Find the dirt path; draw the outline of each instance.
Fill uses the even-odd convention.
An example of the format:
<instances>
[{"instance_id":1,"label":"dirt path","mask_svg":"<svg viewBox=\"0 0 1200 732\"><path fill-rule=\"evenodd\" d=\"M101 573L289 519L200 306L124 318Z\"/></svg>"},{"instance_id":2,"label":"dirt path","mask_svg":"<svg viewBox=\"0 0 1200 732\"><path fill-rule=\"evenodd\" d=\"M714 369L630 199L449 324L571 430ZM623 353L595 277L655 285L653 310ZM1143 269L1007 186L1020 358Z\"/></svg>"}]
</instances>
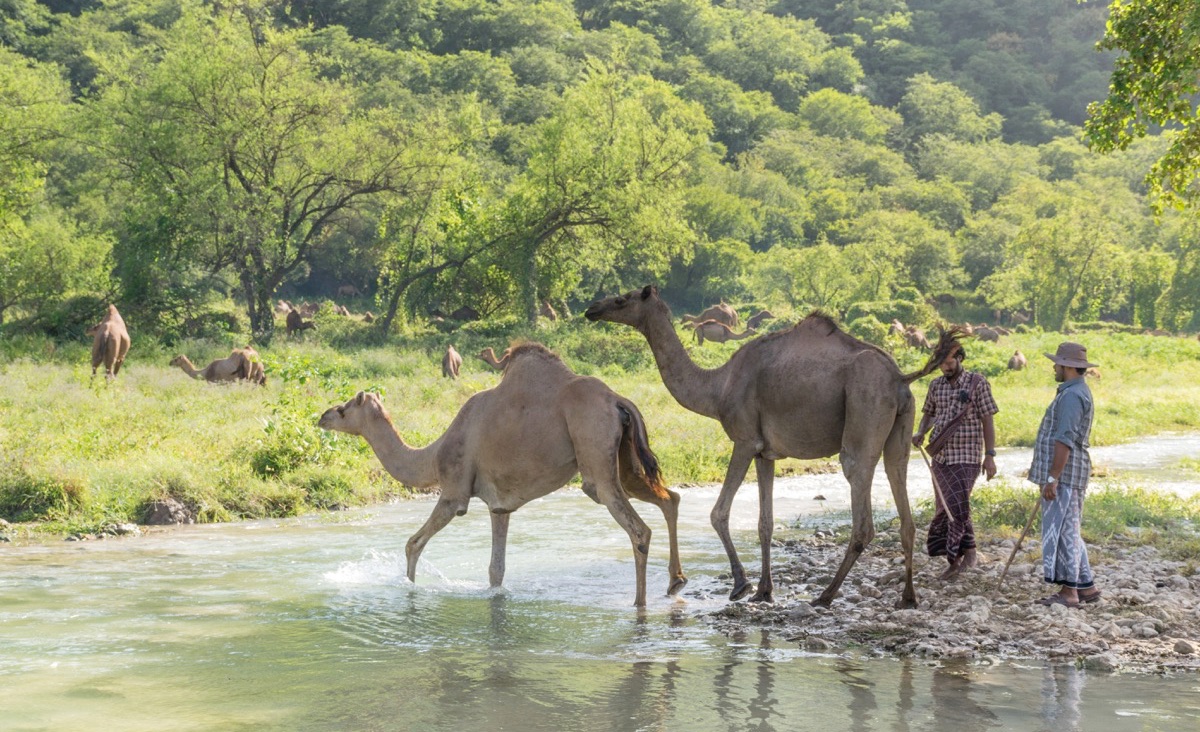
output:
<instances>
[{"instance_id":1,"label":"dirt path","mask_svg":"<svg viewBox=\"0 0 1200 732\"><path fill-rule=\"evenodd\" d=\"M807 602L825 587L845 548L817 531L818 536L783 540L776 552L776 600L773 604L731 603L705 619L726 633L756 626L773 627L810 650L821 652L857 651L883 655L979 659L1043 659L1078 663L1089 669L1135 671L1200 670L1200 575L1188 564L1164 560L1153 547L1111 548L1102 553L1090 549L1102 600L1075 608L1039 605L1035 601L1058 588L1042 582L1038 537L1028 539L1012 564L1000 595L994 588L1015 542L1009 539L988 541L979 547L980 566L949 582L936 578L947 564L919 553L915 558L919 609L895 610L902 583L902 561L896 533L881 533L853 569L831 609L814 608Z\"/></svg>"}]
</instances>

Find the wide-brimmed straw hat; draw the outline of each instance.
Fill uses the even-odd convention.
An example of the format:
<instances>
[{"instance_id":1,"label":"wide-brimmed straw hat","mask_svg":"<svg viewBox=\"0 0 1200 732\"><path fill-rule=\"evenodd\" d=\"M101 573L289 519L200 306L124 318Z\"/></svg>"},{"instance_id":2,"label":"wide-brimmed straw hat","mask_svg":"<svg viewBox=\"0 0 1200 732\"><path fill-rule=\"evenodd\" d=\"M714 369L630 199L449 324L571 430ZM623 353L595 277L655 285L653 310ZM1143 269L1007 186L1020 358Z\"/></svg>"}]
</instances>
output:
<instances>
[{"instance_id":1,"label":"wide-brimmed straw hat","mask_svg":"<svg viewBox=\"0 0 1200 732\"><path fill-rule=\"evenodd\" d=\"M1092 368L1098 365L1087 360L1087 348L1081 344L1072 342L1064 342L1059 345L1055 354L1045 353L1045 356L1052 360L1057 365L1081 369Z\"/></svg>"}]
</instances>

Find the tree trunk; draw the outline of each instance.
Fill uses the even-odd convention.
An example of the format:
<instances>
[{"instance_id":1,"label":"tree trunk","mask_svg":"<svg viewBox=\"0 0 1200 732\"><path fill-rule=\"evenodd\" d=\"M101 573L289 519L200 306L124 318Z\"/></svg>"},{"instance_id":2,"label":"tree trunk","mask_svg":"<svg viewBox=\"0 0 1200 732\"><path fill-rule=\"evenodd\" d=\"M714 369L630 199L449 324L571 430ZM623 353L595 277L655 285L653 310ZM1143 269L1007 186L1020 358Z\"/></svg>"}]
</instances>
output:
<instances>
[{"instance_id":1,"label":"tree trunk","mask_svg":"<svg viewBox=\"0 0 1200 732\"><path fill-rule=\"evenodd\" d=\"M255 343L265 346L269 345L273 337L275 329L273 305L271 301L274 294L274 286L261 283L248 273L243 273L243 287L247 302L247 311L250 323L251 336Z\"/></svg>"},{"instance_id":2,"label":"tree trunk","mask_svg":"<svg viewBox=\"0 0 1200 732\"><path fill-rule=\"evenodd\" d=\"M529 324L535 324L539 313L538 292L538 281L537 246L532 246L526 253L525 266L526 264L525 279L522 290L524 314Z\"/></svg>"}]
</instances>

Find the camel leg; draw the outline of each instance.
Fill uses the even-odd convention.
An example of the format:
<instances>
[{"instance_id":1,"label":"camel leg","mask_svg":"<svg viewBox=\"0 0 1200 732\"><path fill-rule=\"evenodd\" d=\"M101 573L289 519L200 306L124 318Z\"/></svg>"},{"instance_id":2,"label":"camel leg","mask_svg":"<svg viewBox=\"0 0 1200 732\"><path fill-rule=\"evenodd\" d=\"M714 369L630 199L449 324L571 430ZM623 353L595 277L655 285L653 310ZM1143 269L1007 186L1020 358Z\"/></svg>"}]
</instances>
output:
<instances>
[{"instance_id":1,"label":"camel leg","mask_svg":"<svg viewBox=\"0 0 1200 732\"><path fill-rule=\"evenodd\" d=\"M503 581L505 570L506 545L510 514L509 512L500 513L492 511L491 515L492 531L492 539L491 562L489 568L489 582L491 587L500 587Z\"/></svg>"},{"instance_id":2,"label":"camel leg","mask_svg":"<svg viewBox=\"0 0 1200 732\"><path fill-rule=\"evenodd\" d=\"M916 608L918 603L913 583L913 554L915 539L915 526L907 493L906 483L908 462L911 451L913 417L911 407L906 414L901 414L896 420L885 444L884 457L885 468L900 521L900 532L902 548L905 561L905 586L898 606L902 608Z\"/></svg>"},{"instance_id":3,"label":"camel leg","mask_svg":"<svg viewBox=\"0 0 1200 732\"><path fill-rule=\"evenodd\" d=\"M841 564L829 585L811 604L823 607L829 607L846 577L865 549L875 537L875 524L871 514L871 480L874 476L876 463L880 462L880 449L851 448L844 444L841 451L841 471L850 483L850 498L851 528L850 545L846 546L846 556L841 558ZM847 425L847 433L852 428Z\"/></svg>"},{"instance_id":4,"label":"camel leg","mask_svg":"<svg viewBox=\"0 0 1200 732\"><path fill-rule=\"evenodd\" d=\"M409 580L415 582L416 569L419 558L429 540L439 531L443 528L457 515L461 515L459 508L459 502L442 498L437 502L432 513L425 523L408 541L406 546L407 574Z\"/></svg>"},{"instance_id":5,"label":"camel leg","mask_svg":"<svg viewBox=\"0 0 1200 732\"><path fill-rule=\"evenodd\" d=\"M772 602L773 580L771 570L771 545L773 530L773 495L774 461L757 455L755 462L758 485L760 512L758 525L762 563L761 575L757 591L750 600L754 602Z\"/></svg>"},{"instance_id":6,"label":"camel leg","mask_svg":"<svg viewBox=\"0 0 1200 732\"><path fill-rule=\"evenodd\" d=\"M679 553L677 537L677 522L680 497L678 493L668 490L669 499L665 500L654 494L623 462L621 468L622 484L627 495L636 499L657 505L662 512L668 529L670 558L669 559L669 575L671 579L667 593L668 597L675 595L687 584L687 578L683 572Z\"/></svg>"},{"instance_id":7,"label":"camel leg","mask_svg":"<svg viewBox=\"0 0 1200 732\"><path fill-rule=\"evenodd\" d=\"M738 555L729 531L729 519L733 500L740 487L756 451L754 444L735 442L724 482L716 503L710 514L710 521L721 540L730 562L734 586L730 595L730 601L738 600L753 590L753 585L747 581L744 568Z\"/></svg>"}]
</instances>

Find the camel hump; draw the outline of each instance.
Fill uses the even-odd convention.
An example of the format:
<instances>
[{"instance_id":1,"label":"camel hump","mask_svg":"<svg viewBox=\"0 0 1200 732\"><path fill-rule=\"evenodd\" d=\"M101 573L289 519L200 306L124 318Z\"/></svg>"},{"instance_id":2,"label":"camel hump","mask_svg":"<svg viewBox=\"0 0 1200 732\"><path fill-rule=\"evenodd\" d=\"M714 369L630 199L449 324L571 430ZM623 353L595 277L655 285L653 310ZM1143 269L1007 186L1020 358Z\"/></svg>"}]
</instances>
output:
<instances>
[{"instance_id":1,"label":"camel hump","mask_svg":"<svg viewBox=\"0 0 1200 732\"><path fill-rule=\"evenodd\" d=\"M623 430L622 442L629 447L629 456L635 473L660 500L670 500L670 495L664 483L659 461L649 446L648 435L643 417L635 404L621 397L616 405L621 415Z\"/></svg>"}]
</instances>

